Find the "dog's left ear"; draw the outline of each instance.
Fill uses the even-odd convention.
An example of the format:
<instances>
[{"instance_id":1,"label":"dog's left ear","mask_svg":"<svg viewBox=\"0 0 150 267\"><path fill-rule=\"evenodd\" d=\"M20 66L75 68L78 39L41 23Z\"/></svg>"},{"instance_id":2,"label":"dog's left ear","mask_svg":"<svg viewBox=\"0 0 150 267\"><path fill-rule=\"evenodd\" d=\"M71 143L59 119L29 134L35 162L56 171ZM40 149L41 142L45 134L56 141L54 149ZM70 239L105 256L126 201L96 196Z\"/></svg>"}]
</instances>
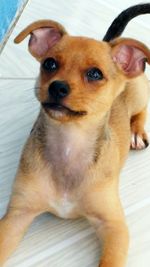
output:
<instances>
[{"instance_id":1,"label":"dog's left ear","mask_svg":"<svg viewBox=\"0 0 150 267\"><path fill-rule=\"evenodd\" d=\"M112 56L113 60L117 65L119 68L126 76L130 78L135 77L139 75L143 72L144 72L146 61L149 65L150 63L150 50L142 43L138 41L133 39L119 38L109 43L112 49Z\"/></svg>"},{"instance_id":2,"label":"dog's left ear","mask_svg":"<svg viewBox=\"0 0 150 267\"><path fill-rule=\"evenodd\" d=\"M59 42L63 36L63 35L67 34L66 31L62 25L54 21L48 20L41 20L34 22L28 26L16 37L14 41L15 43L19 43L25 39L28 35L30 35L29 44L29 50L32 55L38 59L42 58L51 48Z\"/></svg>"}]
</instances>

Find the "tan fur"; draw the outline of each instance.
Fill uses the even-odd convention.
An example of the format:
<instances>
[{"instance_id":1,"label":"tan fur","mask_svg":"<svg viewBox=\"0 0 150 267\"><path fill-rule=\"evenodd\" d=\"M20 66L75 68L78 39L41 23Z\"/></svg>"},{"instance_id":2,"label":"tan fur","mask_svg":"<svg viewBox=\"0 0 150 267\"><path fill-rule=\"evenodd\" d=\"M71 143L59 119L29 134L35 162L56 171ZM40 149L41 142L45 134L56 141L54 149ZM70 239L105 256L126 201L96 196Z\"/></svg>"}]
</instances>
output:
<instances>
[{"instance_id":1,"label":"tan fur","mask_svg":"<svg viewBox=\"0 0 150 267\"><path fill-rule=\"evenodd\" d=\"M82 37L72 37L66 34L65 30L58 24L42 21L31 25L17 37L16 42L23 40L31 31L41 27L56 27L57 31L61 30L62 39L50 49L41 57L37 57L40 62L49 57L57 58L61 66L57 72L52 74L47 73L41 69L37 85L36 95L41 103L48 99L48 87L54 80L64 80L68 82L71 88L71 93L62 100L62 104L75 111L82 112L81 116L70 116L62 112L41 109L40 113L31 133L24 147L13 189L12 195L6 215L0 221L0 266L2 266L10 254L14 251L27 228L35 217L42 213L47 211L64 218L76 218L82 216L86 217L95 228L98 235L103 241L103 250L99 267L124 267L128 250L128 231L119 198L118 185L118 176L126 158L130 147L131 132L138 134L145 134L144 128L145 116L149 93L148 81L142 71L135 77L130 77L123 73L122 68L113 61L113 56L119 45L126 44L138 47L149 58L149 50L142 43L129 39L119 39L115 42L109 44ZM100 81L89 82L86 78L85 74L88 69L96 66L103 72L104 78ZM30 52L36 57L36 52Z\"/></svg>"}]
</instances>

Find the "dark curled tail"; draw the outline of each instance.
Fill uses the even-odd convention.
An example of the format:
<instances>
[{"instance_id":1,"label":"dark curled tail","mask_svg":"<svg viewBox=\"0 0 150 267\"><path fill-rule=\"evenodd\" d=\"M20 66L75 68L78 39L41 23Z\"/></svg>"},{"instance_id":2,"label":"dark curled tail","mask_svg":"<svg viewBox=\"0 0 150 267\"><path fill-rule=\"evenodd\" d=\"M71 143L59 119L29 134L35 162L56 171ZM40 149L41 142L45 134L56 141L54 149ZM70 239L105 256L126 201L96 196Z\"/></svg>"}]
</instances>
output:
<instances>
[{"instance_id":1,"label":"dark curled tail","mask_svg":"<svg viewBox=\"0 0 150 267\"><path fill-rule=\"evenodd\" d=\"M109 42L110 41L120 36L124 30L130 20L131 20L135 17L141 15L150 13L150 3L146 4L141 4L130 7L122 12L112 23L110 27L108 29L103 39L103 41Z\"/></svg>"}]
</instances>

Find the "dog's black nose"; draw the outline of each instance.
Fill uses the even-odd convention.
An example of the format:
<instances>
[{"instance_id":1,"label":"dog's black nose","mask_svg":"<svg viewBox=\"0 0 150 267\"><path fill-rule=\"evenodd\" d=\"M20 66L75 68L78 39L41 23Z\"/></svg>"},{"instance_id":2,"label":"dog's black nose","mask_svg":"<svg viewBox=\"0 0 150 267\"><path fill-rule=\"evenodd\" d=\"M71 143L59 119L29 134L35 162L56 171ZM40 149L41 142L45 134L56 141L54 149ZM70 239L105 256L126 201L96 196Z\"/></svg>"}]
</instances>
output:
<instances>
[{"instance_id":1,"label":"dog's black nose","mask_svg":"<svg viewBox=\"0 0 150 267\"><path fill-rule=\"evenodd\" d=\"M49 87L49 94L56 102L60 100L68 95L70 91L70 87L69 86L66 82L62 81L57 81L57 80L53 82L52 82L50 86Z\"/></svg>"}]
</instances>

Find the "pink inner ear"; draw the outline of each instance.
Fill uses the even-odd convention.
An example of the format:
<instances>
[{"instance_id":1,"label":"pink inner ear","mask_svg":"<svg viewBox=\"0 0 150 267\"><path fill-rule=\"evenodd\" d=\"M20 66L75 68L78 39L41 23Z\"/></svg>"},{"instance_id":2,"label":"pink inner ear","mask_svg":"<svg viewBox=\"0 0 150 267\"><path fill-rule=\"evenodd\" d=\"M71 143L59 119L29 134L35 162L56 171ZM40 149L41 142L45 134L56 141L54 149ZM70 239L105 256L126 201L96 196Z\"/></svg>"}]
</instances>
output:
<instances>
[{"instance_id":1,"label":"pink inner ear","mask_svg":"<svg viewBox=\"0 0 150 267\"><path fill-rule=\"evenodd\" d=\"M124 45L120 45L118 49L116 51L113 57L114 62L117 62L121 67L125 74L131 76L136 76L142 72L144 71L145 67L146 56L145 56L144 52L139 49L132 46Z\"/></svg>"},{"instance_id":2,"label":"pink inner ear","mask_svg":"<svg viewBox=\"0 0 150 267\"><path fill-rule=\"evenodd\" d=\"M52 47L60 40L62 36L60 32L56 29L52 28L38 28L40 29L34 30L31 34L31 36L29 42L29 48L32 54L38 57L40 57L47 53L48 50Z\"/></svg>"}]
</instances>

